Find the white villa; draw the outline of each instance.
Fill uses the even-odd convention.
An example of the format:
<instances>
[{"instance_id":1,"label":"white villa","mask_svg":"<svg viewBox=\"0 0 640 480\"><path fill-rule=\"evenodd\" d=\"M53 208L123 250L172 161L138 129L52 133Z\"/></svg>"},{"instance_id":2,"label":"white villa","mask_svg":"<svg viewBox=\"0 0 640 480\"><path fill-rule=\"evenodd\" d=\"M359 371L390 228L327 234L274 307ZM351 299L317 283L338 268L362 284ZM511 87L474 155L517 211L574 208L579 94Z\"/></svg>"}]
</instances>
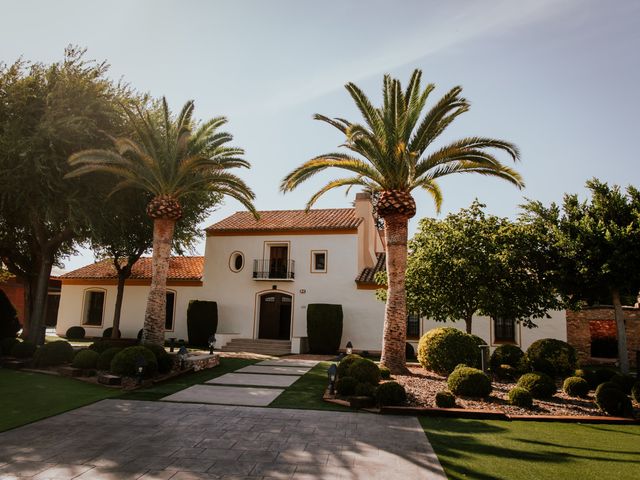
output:
<instances>
[{"instance_id":1,"label":"white villa","mask_svg":"<svg viewBox=\"0 0 640 480\"><path fill-rule=\"evenodd\" d=\"M381 351L384 304L375 298L374 274L384 268L383 234L376 228L369 195L358 193L353 208L304 210L262 211L257 222L249 212L237 212L206 229L207 238L204 257L174 257L171 261L168 281L166 338L187 339L187 306L192 299L217 301L219 319L216 348L247 350L267 347L279 353L297 353L304 351L306 343L306 310L309 303L342 304L344 320L341 347L351 340L355 350ZM116 294L116 274L111 262L107 260L86 266L62 276L61 300L58 314L57 333L62 336L70 326L79 325L84 327L88 336L100 336L112 323ZM515 343L526 349L534 340L550 337L567 340L565 311L551 312L552 318L537 321L539 328L527 329L514 322L478 317L473 320L473 332L493 346L503 343ZM134 267L132 277L127 281L123 300L120 329L124 337L135 337L142 327L151 274L151 258L142 258ZM444 324L410 316L408 320L408 340L415 344L422 334L430 329ZM450 324L464 330L464 321Z\"/></svg>"}]
</instances>

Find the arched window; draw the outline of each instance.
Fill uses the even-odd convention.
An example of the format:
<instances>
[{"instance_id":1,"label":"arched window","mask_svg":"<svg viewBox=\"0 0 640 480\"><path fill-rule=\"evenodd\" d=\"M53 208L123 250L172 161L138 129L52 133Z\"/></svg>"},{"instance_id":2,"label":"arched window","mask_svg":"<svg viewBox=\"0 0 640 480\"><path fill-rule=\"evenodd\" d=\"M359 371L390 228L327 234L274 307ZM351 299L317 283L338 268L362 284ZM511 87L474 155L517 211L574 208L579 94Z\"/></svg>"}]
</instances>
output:
<instances>
[{"instance_id":1,"label":"arched window","mask_svg":"<svg viewBox=\"0 0 640 480\"><path fill-rule=\"evenodd\" d=\"M85 291L84 295L83 310L82 324L90 326L102 326L103 321L106 295L106 291L101 289L91 289Z\"/></svg>"}]
</instances>

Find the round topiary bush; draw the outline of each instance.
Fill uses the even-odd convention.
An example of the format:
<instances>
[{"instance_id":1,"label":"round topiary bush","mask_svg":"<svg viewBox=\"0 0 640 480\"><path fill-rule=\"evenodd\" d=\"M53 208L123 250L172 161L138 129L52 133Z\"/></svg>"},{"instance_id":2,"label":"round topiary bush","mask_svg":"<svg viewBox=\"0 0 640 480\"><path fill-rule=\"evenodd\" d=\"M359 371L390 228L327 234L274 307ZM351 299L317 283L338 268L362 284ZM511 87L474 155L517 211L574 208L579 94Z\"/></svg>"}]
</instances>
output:
<instances>
[{"instance_id":1,"label":"round topiary bush","mask_svg":"<svg viewBox=\"0 0 640 480\"><path fill-rule=\"evenodd\" d=\"M86 332L84 328L80 326L73 326L69 328L68 328L65 335L67 339L71 340L75 340L84 339L86 334Z\"/></svg>"},{"instance_id":2,"label":"round topiary bush","mask_svg":"<svg viewBox=\"0 0 640 480\"><path fill-rule=\"evenodd\" d=\"M109 327L103 331L102 336L104 338L110 338L112 337L113 327ZM118 328L117 333L117 338L121 338L121 332Z\"/></svg>"},{"instance_id":3,"label":"round topiary bush","mask_svg":"<svg viewBox=\"0 0 640 480\"><path fill-rule=\"evenodd\" d=\"M113 347L108 349L100 353L97 362L96 367L98 370L109 371L111 363L116 354L123 350L122 348L118 347Z\"/></svg>"},{"instance_id":4,"label":"round topiary bush","mask_svg":"<svg viewBox=\"0 0 640 480\"><path fill-rule=\"evenodd\" d=\"M574 376L578 376L584 378L587 382L591 390L594 390L602 383L610 381L612 377L617 374L616 370L606 367L586 367L575 371Z\"/></svg>"},{"instance_id":5,"label":"round topiary bush","mask_svg":"<svg viewBox=\"0 0 640 480\"><path fill-rule=\"evenodd\" d=\"M172 356L165 350L163 346L153 344L149 344L144 346L152 351L155 355L158 366L158 372L162 374L167 373L172 369L174 364Z\"/></svg>"},{"instance_id":6,"label":"round topiary bush","mask_svg":"<svg viewBox=\"0 0 640 480\"><path fill-rule=\"evenodd\" d=\"M14 357L21 358L31 358L35 353L38 347L33 343L27 340L16 343L11 350L10 354Z\"/></svg>"},{"instance_id":7,"label":"round topiary bush","mask_svg":"<svg viewBox=\"0 0 640 480\"><path fill-rule=\"evenodd\" d=\"M519 387L513 387L508 393L508 402L509 404L523 408L531 408L533 404L533 398L531 393L527 389Z\"/></svg>"},{"instance_id":8,"label":"round topiary bush","mask_svg":"<svg viewBox=\"0 0 640 480\"><path fill-rule=\"evenodd\" d=\"M589 386L586 380L580 377L569 377L565 379L562 387L564 392L568 395L572 397L578 397L587 398L589 390Z\"/></svg>"},{"instance_id":9,"label":"round topiary bush","mask_svg":"<svg viewBox=\"0 0 640 480\"><path fill-rule=\"evenodd\" d=\"M470 367L458 367L448 376L447 385L452 394L473 397L484 397L488 396L492 389L491 382L488 376L480 370Z\"/></svg>"},{"instance_id":10,"label":"round topiary bush","mask_svg":"<svg viewBox=\"0 0 640 480\"><path fill-rule=\"evenodd\" d=\"M9 356L12 350L16 344L21 342L15 337L7 337L0 340L0 353L3 355Z\"/></svg>"},{"instance_id":11,"label":"round topiary bush","mask_svg":"<svg viewBox=\"0 0 640 480\"><path fill-rule=\"evenodd\" d=\"M619 385L620 389L626 394L629 395L633 386L636 381L636 378L630 375L622 374L623 373L618 373L611 377L610 381Z\"/></svg>"},{"instance_id":12,"label":"round topiary bush","mask_svg":"<svg viewBox=\"0 0 640 480\"><path fill-rule=\"evenodd\" d=\"M618 388L608 387L610 388L599 388L607 383L605 383L598 387L595 394L595 400L598 407L604 412L613 416L632 416L633 409L629 397L622 391Z\"/></svg>"},{"instance_id":13,"label":"round topiary bush","mask_svg":"<svg viewBox=\"0 0 640 480\"><path fill-rule=\"evenodd\" d=\"M640 405L640 381L636 381L638 382L635 382L632 388L631 393L632 397L636 403Z\"/></svg>"},{"instance_id":14,"label":"round topiary bush","mask_svg":"<svg viewBox=\"0 0 640 480\"><path fill-rule=\"evenodd\" d=\"M478 366L479 356L478 351L478 347L472 336L452 327L443 327L434 329L425 334L420 340L418 348L418 360L425 369L444 375L451 373L458 364L463 363L472 366Z\"/></svg>"},{"instance_id":15,"label":"round topiary bush","mask_svg":"<svg viewBox=\"0 0 640 480\"><path fill-rule=\"evenodd\" d=\"M523 388L530 392L533 398L540 399L551 398L557 390L554 380L548 374L541 372L533 372L521 376L517 383L517 387Z\"/></svg>"},{"instance_id":16,"label":"round topiary bush","mask_svg":"<svg viewBox=\"0 0 640 480\"><path fill-rule=\"evenodd\" d=\"M436 393L435 399L435 403L437 407L442 408L455 408L455 395L448 391L440 391Z\"/></svg>"},{"instance_id":17,"label":"round topiary bush","mask_svg":"<svg viewBox=\"0 0 640 480\"><path fill-rule=\"evenodd\" d=\"M74 355L74 351L71 345L65 341L54 341L56 342L46 343L37 349L34 355L34 366L39 367L43 367L59 365L65 363L72 362Z\"/></svg>"},{"instance_id":18,"label":"round topiary bush","mask_svg":"<svg viewBox=\"0 0 640 480\"><path fill-rule=\"evenodd\" d=\"M370 383L362 382L356 385L355 391L355 395L358 396L374 397L376 392L376 387Z\"/></svg>"},{"instance_id":19,"label":"round topiary bush","mask_svg":"<svg viewBox=\"0 0 640 480\"><path fill-rule=\"evenodd\" d=\"M394 406L401 405L406 402L407 396L404 387L395 381L391 381L380 384L375 393L376 403L381 406Z\"/></svg>"},{"instance_id":20,"label":"round topiary bush","mask_svg":"<svg viewBox=\"0 0 640 480\"><path fill-rule=\"evenodd\" d=\"M516 368L512 366L507 364L503 364L494 369L492 368L493 371L498 378L506 380L515 380L518 376L519 372Z\"/></svg>"},{"instance_id":21,"label":"round topiary bush","mask_svg":"<svg viewBox=\"0 0 640 480\"><path fill-rule=\"evenodd\" d=\"M575 348L567 343L560 340L547 338L535 341L528 349L526 354L528 362L533 370L545 373L552 377L562 377L570 375L577 368L577 354Z\"/></svg>"},{"instance_id":22,"label":"round topiary bush","mask_svg":"<svg viewBox=\"0 0 640 480\"><path fill-rule=\"evenodd\" d=\"M336 382L336 390L339 394L343 396L347 396L354 395L356 390L356 386L358 385L358 381L355 378L347 376L338 378Z\"/></svg>"},{"instance_id":23,"label":"round topiary bush","mask_svg":"<svg viewBox=\"0 0 640 480\"><path fill-rule=\"evenodd\" d=\"M100 355L96 352L92 350L86 349L78 352L73 359L72 366L76 368L85 369L92 369L96 368L97 362Z\"/></svg>"},{"instance_id":24,"label":"round topiary bush","mask_svg":"<svg viewBox=\"0 0 640 480\"><path fill-rule=\"evenodd\" d=\"M355 354L351 354L345 356L339 363L337 369L337 373L338 377L343 377L348 375L348 371L350 367L355 361L364 358L359 355Z\"/></svg>"},{"instance_id":25,"label":"round topiary bush","mask_svg":"<svg viewBox=\"0 0 640 480\"><path fill-rule=\"evenodd\" d=\"M351 365L348 370L348 375L356 379L360 383L367 383L376 386L380 381L380 371L378 366L370 360L364 359L356 359Z\"/></svg>"},{"instance_id":26,"label":"round topiary bush","mask_svg":"<svg viewBox=\"0 0 640 480\"><path fill-rule=\"evenodd\" d=\"M608 389L615 389L620 390L620 386L616 383L612 382L608 381L610 382L604 382L598 386L595 390L595 394L596 396L600 394L603 390Z\"/></svg>"},{"instance_id":27,"label":"round topiary bush","mask_svg":"<svg viewBox=\"0 0 640 480\"><path fill-rule=\"evenodd\" d=\"M525 354L517 345L505 344L497 347L490 356L490 364L491 370L495 372L502 365L508 365L515 369L519 367L521 361Z\"/></svg>"},{"instance_id":28,"label":"round topiary bush","mask_svg":"<svg viewBox=\"0 0 640 480\"><path fill-rule=\"evenodd\" d=\"M144 367L144 377L152 377L157 373L158 369L157 361L153 352L144 346L128 347L117 353L112 360L110 367L110 371L114 374L128 376L138 376L138 365L141 360L147 364Z\"/></svg>"},{"instance_id":29,"label":"round topiary bush","mask_svg":"<svg viewBox=\"0 0 640 480\"><path fill-rule=\"evenodd\" d=\"M391 378L391 374L390 370L386 367L384 366L380 366L379 369L380 369L380 373L381 379L386 380L390 379Z\"/></svg>"}]
</instances>

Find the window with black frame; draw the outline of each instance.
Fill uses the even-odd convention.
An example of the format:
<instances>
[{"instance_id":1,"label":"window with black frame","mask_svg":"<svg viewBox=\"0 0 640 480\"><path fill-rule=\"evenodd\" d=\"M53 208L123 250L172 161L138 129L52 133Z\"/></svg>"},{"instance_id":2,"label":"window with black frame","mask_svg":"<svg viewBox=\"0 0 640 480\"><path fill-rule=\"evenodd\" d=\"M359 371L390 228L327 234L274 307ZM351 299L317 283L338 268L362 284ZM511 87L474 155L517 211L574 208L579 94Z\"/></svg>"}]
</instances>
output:
<instances>
[{"instance_id":1,"label":"window with black frame","mask_svg":"<svg viewBox=\"0 0 640 480\"><path fill-rule=\"evenodd\" d=\"M515 319L499 318L494 318L494 341L497 343L515 343Z\"/></svg>"},{"instance_id":2,"label":"window with black frame","mask_svg":"<svg viewBox=\"0 0 640 480\"><path fill-rule=\"evenodd\" d=\"M410 313L407 318L407 339L418 339L420 336L420 315L416 313Z\"/></svg>"}]
</instances>

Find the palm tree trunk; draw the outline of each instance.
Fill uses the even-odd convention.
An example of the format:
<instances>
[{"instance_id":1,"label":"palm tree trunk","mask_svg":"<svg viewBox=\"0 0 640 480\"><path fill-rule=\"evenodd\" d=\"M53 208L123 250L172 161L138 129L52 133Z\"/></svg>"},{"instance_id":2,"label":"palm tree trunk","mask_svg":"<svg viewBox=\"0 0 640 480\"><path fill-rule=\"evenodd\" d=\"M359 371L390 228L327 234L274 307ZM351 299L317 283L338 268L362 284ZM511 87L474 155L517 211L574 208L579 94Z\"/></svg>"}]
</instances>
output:
<instances>
[{"instance_id":1,"label":"palm tree trunk","mask_svg":"<svg viewBox=\"0 0 640 480\"><path fill-rule=\"evenodd\" d=\"M385 307L385 314L381 362L395 374L407 373L406 362L406 336L407 318L405 281L407 258L408 219L406 215L398 214L392 214L384 217L386 252L386 266L388 277L387 299Z\"/></svg>"},{"instance_id":2,"label":"palm tree trunk","mask_svg":"<svg viewBox=\"0 0 640 480\"><path fill-rule=\"evenodd\" d=\"M164 345L164 334L166 310L166 284L175 225L175 220L157 217L154 221L151 287L148 298L143 330L142 343Z\"/></svg>"},{"instance_id":3,"label":"palm tree trunk","mask_svg":"<svg viewBox=\"0 0 640 480\"><path fill-rule=\"evenodd\" d=\"M617 332L618 354L621 372L625 374L629 374L629 360L628 356L626 332L624 316L624 310L623 312L619 291L616 289L612 289L611 292L614 309L614 316L616 324Z\"/></svg>"}]
</instances>

